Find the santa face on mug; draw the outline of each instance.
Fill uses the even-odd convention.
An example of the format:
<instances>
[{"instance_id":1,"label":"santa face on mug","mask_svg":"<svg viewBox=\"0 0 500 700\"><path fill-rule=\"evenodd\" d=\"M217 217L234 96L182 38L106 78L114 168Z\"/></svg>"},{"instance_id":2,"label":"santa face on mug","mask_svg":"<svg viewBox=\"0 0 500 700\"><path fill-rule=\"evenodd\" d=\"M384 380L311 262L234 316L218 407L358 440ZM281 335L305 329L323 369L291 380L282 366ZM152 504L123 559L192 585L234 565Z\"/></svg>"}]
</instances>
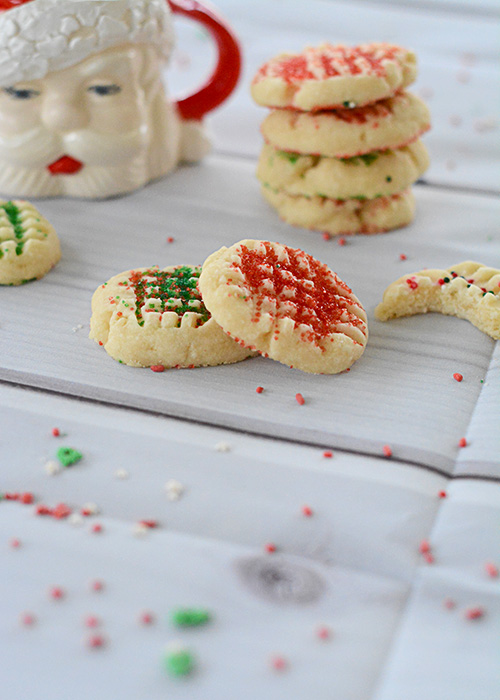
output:
<instances>
[{"instance_id":1,"label":"santa face on mug","mask_svg":"<svg viewBox=\"0 0 500 700\"><path fill-rule=\"evenodd\" d=\"M171 14L165 0L30 0L0 14L0 33L11 52L24 41L24 50L12 66L0 59L0 192L6 195L28 197L65 195L78 197L101 198L129 192L172 170L180 160L199 160L208 150L209 145L200 120L183 120L176 103L167 101L161 73L172 48ZM0 5L16 0L0 0Z\"/></svg>"}]
</instances>

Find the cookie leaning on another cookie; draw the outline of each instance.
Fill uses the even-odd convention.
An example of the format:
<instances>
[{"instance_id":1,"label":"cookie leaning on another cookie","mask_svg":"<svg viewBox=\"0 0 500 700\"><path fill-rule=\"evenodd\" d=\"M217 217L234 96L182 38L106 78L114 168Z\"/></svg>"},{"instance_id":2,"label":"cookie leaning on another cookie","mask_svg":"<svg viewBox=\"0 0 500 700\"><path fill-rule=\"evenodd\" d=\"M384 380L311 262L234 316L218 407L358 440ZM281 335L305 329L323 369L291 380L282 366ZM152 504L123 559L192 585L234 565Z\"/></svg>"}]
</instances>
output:
<instances>
[{"instance_id":1,"label":"cookie leaning on another cookie","mask_svg":"<svg viewBox=\"0 0 500 700\"><path fill-rule=\"evenodd\" d=\"M320 197L339 200L344 200L353 198L363 200L396 194L406 189L424 173L430 163L427 151L422 141L418 140L408 146L396 150L375 152L344 160L319 156L302 156L278 150L267 144L262 149L257 170L257 176L261 183L275 191L279 190L289 195L299 195L307 197Z\"/></svg>"},{"instance_id":2,"label":"cookie leaning on another cookie","mask_svg":"<svg viewBox=\"0 0 500 700\"><path fill-rule=\"evenodd\" d=\"M60 243L56 233L52 226L31 203L22 200L0 201L0 285L19 285L42 277L54 267L61 257Z\"/></svg>"},{"instance_id":3,"label":"cookie leaning on another cookie","mask_svg":"<svg viewBox=\"0 0 500 700\"><path fill-rule=\"evenodd\" d=\"M164 268L140 268L120 273L99 287L93 295L90 337L100 344L115 359L129 365L139 367L162 365L166 368L177 367L210 366L241 361L252 354L248 349L244 349L233 340L218 326L205 306L197 288L201 267L177 266Z\"/></svg>"},{"instance_id":4,"label":"cookie leaning on another cookie","mask_svg":"<svg viewBox=\"0 0 500 700\"><path fill-rule=\"evenodd\" d=\"M204 262L199 284L205 302L219 325L236 340L247 347L273 359L310 373L338 373L350 367L364 352L368 334L366 313L351 289L325 265L303 251L272 242L256 240L243 240L228 248L223 247Z\"/></svg>"},{"instance_id":5,"label":"cookie leaning on another cookie","mask_svg":"<svg viewBox=\"0 0 500 700\"><path fill-rule=\"evenodd\" d=\"M359 106L385 98L412 83L417 75L416 55L407 49L385 43L372 43L353 47L325 44L318 47L309 47L299 54L284 53L270 60L260 68L252 82L251 93L257 103L263 106L313 111Z\"/></svg>"},{"instance_id":6,"label":"cookie leaning on another cookie","mask_svg":"<svg viewBox=\"0 0 500 700\"><path fill-rule=\"evenodd\" d=\"M445 269L426 269L400 278L394 282L385 290L382 302L375 308L375 315L378 320L384 321L399 317L430 312L439 312L446 315L453 315L469 321L480 330L496 339L500 339L500 270L488 267L476 262L466 261Z\"/></svg>"},{"instance_id":7,"label":"cookie leaning on another cookie","mask_svg":"<svg viewBox=\"0 0 500 700\"><path fill-rule=\"evenodd\" d=\"M424 102L411 93L404 92L366 107L311 113L288 110L272 110L262 123L261 128L264 139L277 149L299 154L327 156L338 158L349 158L375 151L400 148L416 140L430 128L430 113Z\"/></svg>"}]
</instances>

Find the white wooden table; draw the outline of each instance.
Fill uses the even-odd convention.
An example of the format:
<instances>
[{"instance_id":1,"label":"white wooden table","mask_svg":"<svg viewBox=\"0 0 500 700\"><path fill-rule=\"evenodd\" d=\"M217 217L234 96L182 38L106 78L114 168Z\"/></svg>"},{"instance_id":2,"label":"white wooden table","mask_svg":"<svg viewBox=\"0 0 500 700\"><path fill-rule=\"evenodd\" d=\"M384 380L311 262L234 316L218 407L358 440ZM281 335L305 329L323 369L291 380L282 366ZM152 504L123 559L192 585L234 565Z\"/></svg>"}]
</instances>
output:
<instances>
[{"instance_id":1,"label":"white wooden table","mask_svg":"<svg viewBox=\"0 0 500 700\"><path fill-rule=\"evenodd\" d=\"M389 2L308 0L219 0L218 7L239 34L244 52L244 74L236 94L211 118L215 152L200 166L187 167L131 196L104 202L45 200L38 207L57 229L64 249L61 263L43 280L20 288L1 288L0 331L1 493L33 492L37 503L0 502L0 621L2 697L8 700L85 699L300 700L497 700L500 686L499 652L500 582L490 565L500 566L500 347L467 322L432 314L381 324L372 315L388 283L403 274L472 259L500 268L499 131L498 9L493 0ZM261 198L254 174L264 110L251 103L248 86L255 69L274 53L324 41L352 43L386 39L417 50L421 74L414 89L430 104L434 128L425 138L433 164L416 188L417 216L411 227L384 235L348 238L346 246L283 223ZM347 375L310 376L261 358L225 367L157 373L119 365L87 337L92 291L112 275L135 266L201 263L211 251L246 237L276 240L303 249L329 264L363 301L369 314L370 340L364 356ZM179 48L168 80L174 92L200 78L211 50L204 35L179 22ZM161 666L165 646L175 640L191 650L198 662L190 678L171 679ZM212 622L202 629L177 630L168 616L178 606L204 607L212 612ZM75 512L94 502L100 511L77 522L34 515L36 505L65 503ZM51 477L44 467L62 444L82 451L82 461ZM164 485L173 478L186 488L178 501L169 501ZM140 520L157 521L158 527L136 537ZM89 634L102 634L104 647L89 649ZM433 564L418 551L423 540L430 542ZM53 585L65 590L61 600L49 597ZM485 615L471 621L466 614L479 606ZM154 615L153 624L139 624L144 610ZM271 668L276 656L287 661L282 671ZM100 623L95 629L84 626L92 614ZM318 638L318 626L330 630L329 639ZM393 458L383 457L383 445L392 447ZM302 407L294 399L298 391L306 398ZM21 623L28 612L35 624Z\"/></svg>"}]
</instances>

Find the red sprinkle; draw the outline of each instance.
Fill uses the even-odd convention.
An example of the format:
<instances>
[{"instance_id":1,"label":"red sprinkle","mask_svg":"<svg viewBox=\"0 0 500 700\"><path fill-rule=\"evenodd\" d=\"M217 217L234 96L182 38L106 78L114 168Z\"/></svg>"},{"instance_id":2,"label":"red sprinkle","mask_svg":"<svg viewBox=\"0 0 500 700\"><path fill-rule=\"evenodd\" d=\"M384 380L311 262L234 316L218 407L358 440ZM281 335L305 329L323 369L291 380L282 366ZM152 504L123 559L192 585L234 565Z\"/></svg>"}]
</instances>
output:
<instances>
[{"instance_id":1,"label":"red sprinkle","mask_svg":"<svg viewBox=\"0 0 500 700\"><path fill-rule=\"evenodd\" d=\"M301 510L302 514L307 517L311 517L313 515L313 511L309 506L305 505L304 505Z\"/></svg>"},{"instance_id":2,"label":"red sprinkle","mask_svg":"<svg viewBox=\"0 0 500 700\"><path fill-rule=\"evenodd\" d=\"M91 648L100 648L104 646L104 638L100 635L91 635L88 639L87 641L87 645Z\"/></svg>"},{"instance_id":3,"label":"red sprinkle","mask_svg":"<svg viewBox=\"0 0 500 700\"><path fill-rule=\"evenodd\" d=\"M443 490L442 490L438 492L438 497L441 498L446 498L447 496L447 492Z\"/></svg>"},{"instance_id":4,"label":"red sprinkle","mask_svg":"<svg viewBox=\"0 0 500 700\"><path fill-rule=\"evenodd\" d=\"M154 372L158 372L160 373L164 371L165 371L165 367L162 365L153 365L149 368Z\"/></svg>"},{"instance_id":5,"label":"red sprinkle","mask_svg":"<svg viewBox=\"0 0 500 700\"><path fill-rule=\"evenodd\" d=\"M338 237L337 244L340 246L344 246L346 245L346 241L345 238L341 237L339 239Z\"/></svg>"},{"instance_id":6,"label":"red sprinkle","mask_svg":"<svg viewBox=\"0 0 500 700\"><path fill-rule=\"evenodd\" d=\"M467 446L467 441L465 437L461 437L458 443L459 447L461 447L462 448Z\"/></svg>"},{"instance_id":7,"label":"red sprinkle","mask_svg":"<svg viewBox=\"0 0 500 700\"><path fill-rule=\"evenodd\" d=\"M148 612L142 612L139 618L139 622L144 625L149 625L153 623L154 621L154 617L152 613Z\"/></svg>"},{"instance_id":8,"label":"red sprinkle","mask_svg":"<svg viewBox=\"0 0 500 700\"><path fill-rule=\"evenodd\" d=\"M60 502L51 512L49 509L49 514L50 514L57 519L63 519L71 515L72 511L66 504Z\"/></svg>"},{"instance_id":9,"label":"red sprinkle","mask_svg":"<svg viewBox=\"0 0 500 700\"><path fill-rule=\"evenodd\" d=\"M317 628L316 632L316 636L320 639L325 640L330 638L331 634L331 630L326 626L321 626Z\"/></svg>"},{"instance_id":10,"label":"red sprinkle","mask_svg":"<svg viewBox=\"0 0 500 700\"><path fill-rule=\"evenodd\" d=\"M388 445L384 445L382 449L384 456L390 458L388 457L392 457L393 453L391 447Z\"/></svg>"},{"instance_id":11,"label":"red sprinkle","mask_svg":"<svg viewBox=\"0 0 500 700\"><path fill-rule=\"evenodd\" d=\"M459 373L455 373L454 372L453 377L457 382L461 382L463 379L463 375Z\"/></svg>"},{"instance_id":12,"label":"red sprinkle","mask_svg":"<svg viewBox=\"0 0 500 700\"><path fill-rule=\"evenodd\" d=\"M333 452L328 450L323 452L323 457L326 458L332 458L333 456Z\"/></svg>"},{"instance_id":13,"label":"red sprinkle","mask_svg":"<svg viewBox=\"0 0 500 700\"><path fill-rule=\"evenodd\" d=\"M406 254L402 253L401 253L399 257L399 259L403 261L407 259L407 258Z\"/></svg>"},{"instance_id":14,"label":"red sprinkle","mask_svg":"<svg viewBox=\"0 0 500 700\"><path fill-rule=\"evenodd\" d=\"M434 563L434 557L432 553L430 552L426 552L423 556L425 560L428 564L430 564Z\"/></svg>"},{"instance_id":15,"label":"red sprinkle","mask_svg":"<svg viewBox=\"0 0 500 700\"><path fill-rule=\"evenodd\" d=\"M170 236L168 238L167 236L167 241L168 243L172 243L174 242L174 238Z\"/></svg>"},{"instance_id":16,"label":"red sprinkle","mask_svg":"<svg viewBox=\"0 0 500 700\"><path fill-rule=\"evenodd\" d=\"M256 389L256 393L261 394L264 390L265 389L261 386L258 386Z\"/></svg>"},{"instance_id":17,"label":"red sprinkle","mask_svg":"<svg viewBox=\"0 0 500 700\"><path fill-rule=\"evenodd\" d=\"M453 599L449 598L446 598L443 602L443 604L446 609L451 610L455 608L456 607L456 603Z\"/></svg>"},{"instance_id":18,"label":"red sprinkle","mask_svg":"<svg viewBox=\"0 0 500 700\"><path fill-rule=\"evenodd\" d=\"M270 662L273 669L279 671L280 671L284 670L287 666L287 662L283 657L279 656L275 656L273 657L272 657Z\"/></svg>"},{"instance_id":19,"label":"red sprinkle","mask_svg":"<svg viewBox=\"0 0 500 700\"><path fill-rule=\"evenodd\" d=\"M276 552L276 545L272 543L267 543L264 548L267 553L272 553Z\"/></svg>"},{"instance_id":20,"label":"red sprinkle","mask_svg":"<svg viewBox=\"0 0 500 700\"><path fill-rule=\"evenodd\" d=\"M322 234L322 238L326 241L330 240L331 239L331 235L327 232L325 232Z\"/></svg>"},{"instance_id":21,"label":"red sprinkle","mask_svg":"<svg viewBox=\"0 0 500 700\"><path fill-rule=\"evenodd\" d=\"M484 567L486 572L489 576L493 578L497 578L499 575L499 571L497 566L491 562L487 562Z\"/></svg>"},{"instance_id":22,"label":"red sprinkle","mask_svg":"<svg viewBox=\"0 0 500 700\"><path fill-rule=\"evenodd\" d=\"M60 435L60 430L56 427L55 426L52 430L52 435L55 437L59 437Z\"/></svg>"},{"instance_id":23,"label":"red sprinkle","mask_svg":"<svg viewBox=\"0 0 500 700\"><path fill-rule=\"evenodd\" d=\"M21 616L21 623L26 626L30 626L34 624L36 620L35 616L31 613L23 613Z\"/></svg>"},{"instance_id":24,"label":"red sprinkle","mask_svg":"<svg viewBox=\"0 0 500 700\"><path fill-rule=\"evenodd\" d=\"M297 393L295 397L298 404L300 405L304 405L305 401L305 400L301 393Z\"/></svg>"},{"instance_id":25,"label":"red sprinkle","mask_svg":"<svg viewBox=\"0 0 500 700\"><path fill-rule=\"evenodd\" d=\"M32 504L34 500L34 498L33 494L29 492L22 493L19 500L24 504Z\"/></svg>"},{"instance_id":26,"label":"red sprinkle","mask_svg":"<svg viewBox=\"0 0 500 700\"><path fill-rule=\"evenodd\" d=\"M86 627L93 628L99 626L100 622L99 618L93 615L90 615L85 618L84 623Z\"/></svg>"},{"instance_id":27,"label":"red sprinkle","mask_svg":"<svg viewBox=\"0 0 500 700\"><path fill-rule=\"evenodd\" d=\"M485 612L483 608L479 606L474 606L476 607L471 607L467 609L466 610L464 614L465 614L466 619L471 620L473 620L481 618L484 616Z\"/></svg>"},{"instance_id":28,"label":"red sprinkle","mask_svg":"<svg viewBox=\"0 0 500 700\"><path fill-rule=\"evenodd\" d=\"M405 280L407 281L406 282L411 289L414 290L418 288L418 284L416 280L413 278L409 278Z\"/></svg>"},{"instance_id":29,"label":"red sprinkle","mask_svg":"<svg viewBox=\"0 0 500 700\"><path fill-rule=\"evenodd\" d=\"M103 531L103 527L101 524L97 523L93 525L92 526L91 531L94 533L100 533Z\"/></svg>"},{"instance_id":30,"label":"red sprinkle","mask_svg":"<svg viewBox=\"0 0 500 700\"><path fill-rule=\"evenodd\" d=\"M426 540L422 540L419 546L419 550L422 554L430 552L431 547L430 546L429 542Z\"/></svg>"},{"instance_id":31,"label":"red sprinkle","mask_svg":"<svg viewBox=\"0 0 500 700\"><path fill-rule=\"evenodd\" d=\"M96 592L103 590L104 586L103 582L99 580L96 580L91 582L91 589Z\"/></svg>"},{"instance_id":32,"label":"red sprinkle","mask_svg":"<svg viewBox=\"0 0 500 700\"><path fill-rule=\"evenodd\" d=\"M158 527L158 522L154 520L140 520L139 523L141 525L148 528L153 529L157 527Z\"/></svg>"},{"instance_id":33,"label":"red sprinkle","mask_svg":"<svg viewBox=\"0 0 500 700\"><path fill-rule=\"evenodd\" d=\"M19 548L21 545L21 541L17 538L13 538L10 542L11 549L12 548L16 549Z\"/></svg>"},{"instance_id":34,"label":"red sprinkle","mask_svg":"<svg viewBox=\"0 0 500 700\"><path fill-rule=\"evenodd\" d=\"M63 589L59 587L52 587L49 592L51 598L58 600L64 598L65 594Z\"/></svg>"}]
</instances>

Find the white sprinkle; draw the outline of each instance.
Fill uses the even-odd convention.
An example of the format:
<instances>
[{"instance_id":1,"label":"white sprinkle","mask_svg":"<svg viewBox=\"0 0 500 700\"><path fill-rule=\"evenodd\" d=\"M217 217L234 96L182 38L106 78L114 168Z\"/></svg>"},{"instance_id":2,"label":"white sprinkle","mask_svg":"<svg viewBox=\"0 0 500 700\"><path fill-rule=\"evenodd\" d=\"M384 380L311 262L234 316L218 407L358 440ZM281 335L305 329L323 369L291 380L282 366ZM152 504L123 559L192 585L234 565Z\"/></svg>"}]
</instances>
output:
<instances>
[{"instance_id":1,"label":"white sprinkle","mask_svg":"<svg viewBox=\"0 0 500 700\"><path fill-rule=\"evenodd\" d=\"M56 461L54 460L49 460L44 464L44 468L47 474L51 476L53 476L60 472L62 469L61 465Z\"/></svg>"},{"instance_id":2,"label":"white sprinkle","mask_svg":"<svg viewBox=\"0 0 500 700\"><path fill-rule=\"evenodd\" d=\"M232 449L231 448L230 444L224 441L218 442L215 446L216 451L221 452L228 452Z\"/></svg>"},{"instance_id":3,"label":"white sprinkle","mask_svg":"<svg viewBox=\"0 0 500 700\"><path fill-rule=\"evenodd\" d=\"M129 477L129 473L127 470L123 469L117 469L114 473L114 477L118 479L126 479Z\"/></svg>"},{"instance_id":4,"label":"white sprinkle","mask_svg":"<svg viewBox=\"0 0 500 700\"><path fill-rule=\"evenodd\" d=\"M141 523L135 523L132 529L132 532L134 536L138 537L142 537L147 535L150 528L149 528L145 525Z\"/></svg>"},{"instance_id":5,"label":"white sprinkle","mask_svg":"<svg viewBox=\"0 0 500 700\"><path fill-rule=\"evenodd\" d=\"M179 481L172 479L165 483L165 488L167 492L167 498L172 501L178 500L183 493L185 489L183 485Z\"/></svg>"},{"instance_id":6,"label":"white sprinkle","mask_svg":"<svg viewBox=\"0 0 500 700\"><path fill-rule=\"evenodd\" d=\"M477 119L474 123L474 129L480 133L497 130L498 126L498 119L493 116Z\"/></svg>"},{"instance_id":7,"label":"white sprinkle","mask_svg":"<svg viewBox=\"0 0 500 700\"><path fill-rule=\"evenodd\" d=\"M82 525L84 521L84 519L81 515L77 513L72 513L68 518L68 522L73 526L77 527Z\"/></svg>"},{"instance_id":8,"label":"white sprinkle","mask_svg":"<svg viewBox=\"0 0 500 700\"><path fill-rule=\"evenodd\" d=\"M78 324L78 325L72 328L72 332L75 333L83 328L83 326L82 324Z\"/></svg>"},{"instance_id":9,"label":"white sprinkle","mask_svg":"<svg viewBox=\"0 0 500 700\"><path fill-rule=\"evenodd\" d=\"M96 503L90 502L89 503L85 503L82 507L83 510L90 513L90 514L94 515L99 514L100 510Z\"/></svg>"}]
</instances>

